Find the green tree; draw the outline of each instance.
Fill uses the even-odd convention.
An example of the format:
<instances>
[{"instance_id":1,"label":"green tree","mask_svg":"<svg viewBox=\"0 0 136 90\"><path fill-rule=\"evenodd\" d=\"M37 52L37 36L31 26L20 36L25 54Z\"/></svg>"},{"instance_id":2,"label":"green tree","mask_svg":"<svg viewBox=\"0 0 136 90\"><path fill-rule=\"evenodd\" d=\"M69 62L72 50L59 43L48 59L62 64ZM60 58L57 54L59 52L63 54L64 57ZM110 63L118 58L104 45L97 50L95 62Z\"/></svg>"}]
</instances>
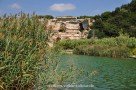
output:
<instances>
[{"instance_id":1,"label":"green tree","mask_svg":"<svg viewBox=\"0 0 136 90\"><path fill-rule=\"evenodd\" d=\"M102 16L102 20L106 20L110 18L111 16L111 12L107 11L107 12L102 13L101 18Z\"/></svg>"},{"instance_id":2,"label":"green tree","mask_svg":"<svg viewBox=\"0 0 136 90\"><path fill-rule=\"evenodd\" d=\"M93 28L98 30L100 32L105 34L105 37L110 36L110 37L112 36L114 37L119 35L120 30L124 31L123 32L123 33L127 33L130 37L136 37L136 0L132 0L132 2L128 4L123 5L120 7L118 7L114 10L116 11L109 12L105 12L100 15L97 15L93 17L95 20L95 24L94 22Z\"/></svg>"},{"instance_id":3,"label":"green tree","mask_svg":"<svg viewBox=\"0 0 136 90\"><path fill-rule=\"evenodd\" d=\"M40 15L37 17L42 18L51 19L55 18L51 15Z\"/></svg>"}]
</instances>

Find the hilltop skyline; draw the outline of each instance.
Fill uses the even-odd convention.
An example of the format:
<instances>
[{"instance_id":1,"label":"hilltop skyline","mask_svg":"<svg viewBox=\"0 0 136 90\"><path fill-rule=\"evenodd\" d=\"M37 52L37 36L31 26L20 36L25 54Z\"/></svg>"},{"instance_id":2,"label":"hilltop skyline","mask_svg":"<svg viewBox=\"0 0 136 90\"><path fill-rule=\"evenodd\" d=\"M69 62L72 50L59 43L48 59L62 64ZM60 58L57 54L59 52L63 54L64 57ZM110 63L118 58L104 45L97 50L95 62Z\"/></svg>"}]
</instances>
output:
<instances>
[{"instance_id":1,"label":"hilltop skyline","mask_svg":"<svg viewBox=\"0 0 136 90\"><path fill-rule=\"evenodd\" d=\"M85 15L92 16L103 13L103 12L107 11L111 11L115 10L115 8L119 7L124 4L130 3L133 0L109 0L111 1L103 0L71 0L56 0L58 1L52 0L39 0L35 1L31 0L0 0L0 15L2 15L6 13L8 14L12 13L10 14L20 13L18 12L22 11L26 13L31 13L35 12L37 14L41 15L45 15L62 16L68 15L71 16L78 16Z\"/></svg>"}]
</instances>

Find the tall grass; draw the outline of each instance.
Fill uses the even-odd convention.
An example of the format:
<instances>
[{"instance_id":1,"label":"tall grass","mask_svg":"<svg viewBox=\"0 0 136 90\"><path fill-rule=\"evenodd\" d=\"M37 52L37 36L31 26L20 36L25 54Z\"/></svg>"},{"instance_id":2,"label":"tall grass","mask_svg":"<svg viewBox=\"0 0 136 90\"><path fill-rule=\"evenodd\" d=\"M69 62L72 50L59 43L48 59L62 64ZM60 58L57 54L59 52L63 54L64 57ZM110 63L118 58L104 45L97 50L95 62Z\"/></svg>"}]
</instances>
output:
<instances>
[{"instance_id":1,"label":"tall grass","mask_svg":"<svg viewBox=\"0 0 136 90\"><path fill-rule=\"evenodd\" d=\"M82 39L78 40L62 40L59 42L55 43L55 47L57 48L68 49L73 49L78 46L83 45L89 45L93 43L93 40L85 39Z\"/></svg>"},{"instance_id":2,"label":"tall grass","mask_svg":"<svg viewBox=\"0 0 136 90\"><path fill-rule=\"evenodd\" d=\"M48 46L46 42L47 42L49 37L49 33L46 29L46 26L47 20L45 19L41 22L38 17L38 16L34 14L32 15L21 13L19 14L7 16L5 14L4 16L0 18L0 90L34 90L32 89L39 90L45 90L48 88L47 85L58 84L63 84L67 82L76 82L75 78L79 76L80 70L79 70L73 65L68 65L66 69L60 68L61 66L60 61L58 57L58 51L54 49L53 50L49 47Z\"/></svg>"},{"instance_id":3,"label":"tall grass","mask_svg":"<svg viewBox=\"0 0 136 90\"><path fill-rule=\"evenodd\" d=\"M79 46L74 49L74 53L77 54L94 56L110 57L117 58L128 58L130 55L130 49L128 47L122 46L123 47L116 46L112 47L108 46L94 45L90 46L86 45L88 46Z\"/></svg>"},{"instance_id":4,"label":"tall grass","mask_svg":"<svg viewBox=\"0 0 136 90\"><path fill-rule=\"evenodd\" d=\"M34 86L35 81L37 73L37 68L40 62L45 59L45 54L47 45L46 43L47 39L47 35L45 29L45 24L44 22L40 22L36 15L30 15L32 16L22 13L21 14L9 16L3 16L0 20L0 88L4 90L21 90L32 89Z\"/></svg>"},{"instance_id":5,"label":"tall grass","mask_svg":"<svg viewBox=\"0 0 136 90\"><path fill-rule=\"evenodd\" d=\"M131 37L130 39L129 37L124 35L120 35L119 37L111 38L95 39L91 39L75 40L64 40L57 43L56 47L58 46L62 49L72 49L74 50L74 54L81 54L85 55L98 56L113 57L117 58L121 57L122 58L126 58L132 55L135 55L136 42L136 38Z\"/></svg>"}]
</instances>

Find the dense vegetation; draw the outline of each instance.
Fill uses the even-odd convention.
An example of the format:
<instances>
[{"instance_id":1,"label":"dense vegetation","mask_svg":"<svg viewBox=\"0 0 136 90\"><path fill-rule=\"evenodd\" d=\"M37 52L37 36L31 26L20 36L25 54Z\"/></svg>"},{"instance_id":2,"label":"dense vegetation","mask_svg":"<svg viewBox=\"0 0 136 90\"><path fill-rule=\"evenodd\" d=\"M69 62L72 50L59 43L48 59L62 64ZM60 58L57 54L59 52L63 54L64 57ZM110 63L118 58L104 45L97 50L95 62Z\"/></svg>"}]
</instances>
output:
<instances>
[{"instance_id":1,"label":"dense vegetation","mask_svg":"<svg viewBox=\"0 0 136 90\"><path fill-rule=\"evenodd\" d=\"M92 17L97 21L94 23L94 30L92 30L98 38L102 38L103 39L69 40L64 40L56 43L55 46L56 48L52 50L52 49L48 47L47 42L49 37L49 33L47 32L45 27L47 22L46 19L51 19L54 17L50 15L43 16L31 15L22 13L20 14L0 17L0 90L28 90L35 89L40 90L46 88L46 85L53 84L62 84L68 81L68 82L72 81L76 82L74 77L79 77L80 73L77 68L72 65L69 66L65 69L59 69L59 61L57 57L58 49L73 49L75 54L79 54L97 56L115 57L119 57L126 58L132 55L136 55L136 37L136 22L136 1L134 0L130 4L124 5L112 12L106 12L99 16ZM126 33L130 36L124 36L119 34L120 32L126 34ZM79 17L80 18L86 18L84 17L93 18L87 16ZM38 19L43 18L45 19L42 22ZM104 38L105 37L112 37L113 38ZM61 72L57 72L58 68ZM89 33L92 35L92 32Z\"/></svg>"},{"instance_id":2,"label":"dense vegetation","mask_svg":"<svg viewBox=\"0 0 136 90\"><path fill-rule=\"evenodd\" d=\"M93 16L87 16L86 15L77 17L79 19L91 18L93 18Z\"/></svg>"},{"instance_id":3,"label":"dense vegetation","mask_svg":"<svg viewBox=\"0 0 136 90\"><path fill-rule=\"evenodd\" d=\"M95 24L94 22L93 28L95 32L95 35L99 38L110 37L114 37L119 36L119 34L120 32L125 34L126 33L131 37L136 37L136 0L132 0L132 2L128 4L124 5L122 5L122 6L115 9L115 11L109 12L110 11L105 12L100 15L97 15L93 17L95 20ZM90 31L89 38L92 37L92 33L94 32Z\"/></svg>"},{"instance_id":4,"label":"dense vegetation","mask_svg":"<svg viewBox=\"0 0 136 90\"><path fill-rule=\"evenodd\" d=\"M43 31L44 29L43 24L39 23L39 22L35 16L33 16L30 18L25 14L21 13L21 14L19 17L18 15L8 16L4 15L0 20L0 89L7 90L7 89L20 90L27 89L29 88L30 89L34 87L33 84L35 83L36 75L37 75L36 72L37 71L36 67L37 67L39 63L38 62L44 59L45 56L44 55L46 45L45 40L46 42L47 38L45 31Z\"/></svg>"},{"instance_id":5,"label":"dense vegetation","mask_svg":"<svg viewBox=\"0 0 136 90\"><path fill-rule=\"evenodd\" d=\"M136 55L135 53L136 53L135 51L136 47L136 38L130 38L127 36L120 35L119 37L114 38L110 38L96 39L74 40L64 40L57 43L56 47L58 48L65 49L63 50L68 49L73 49L75 54L89 55L94 56L103 56L107 57L122 58L127 58L132 55Z\"/></svg>"},{"instance_id":6,"label":"dense vegetation","mask_svg":"<svg viewBox=\"0 0 136 90\"><path fill-rule=\"evenodd\" d=\"M92 28L94 28L89 32L88 37L89 38L93 38L89 40L64 40L56 44L56 47L59 47L63 49L73 49L75 54L80 54L96 56L116 57L128 57L132 55L136 55L136 38L133 37L136 37L136 0L132 0L132 2L128 4L122 6L115 9L115 11L109 12L110 11L105 12L100 15L92 16L79 16L78 18L82 19L83 18L92 18L96 21L93 24ZM96 39L97 38L99 39ZM104 39L101 39L102 38Z\"/></svg>"},{"instance_id":7,"label":"dense vegetation","mask_svg":"<svg viewBox=\"0 0 136 90\"><path fill-rule=\"evenodd\" d=\"M83 45L88 45L92 43L92 40L86 39L87 40L81 39L79 40L62 40L56 43L55 42L55 47L58 48L65 49L63 50L69 49L73 49L78 46Z\"/></svg>"},{"instance_id":8,"label":"dense vegetation","mask_svg":"<svg viewBox=\"0 0 136 90\"><path fill-rule=\"evenodd\" d=\"M46 90L47 86L47 85L56 84L62 84L65 82L77 82L73 79L71 80L74 76L78 77L79 75L79 71L74 66L69 64L64 70L64 68L60 68L60 62L58 58L58 52L53 50L52 49L48 47L47 43L46 43L48 39L48 34L46 30L45 29L46 19L42 22L40 21L38 16L36 15L32 15L21 13L21 14L6 16L5 14L0 20L0 90L34 90L32 89L41 90ZM58 73L58 69L60 70Z\"/></svg>"},{"instance_id":9,"label":"dense vegetation","mask_svg":"<svg viewBox=\"0 0 136 90\"><path fill-rule=\"evenodd\" d=\"M38 18L42 19L41 18L51 19L55 18L51 15L38 15Z\"/></svg>"}]
</instances>

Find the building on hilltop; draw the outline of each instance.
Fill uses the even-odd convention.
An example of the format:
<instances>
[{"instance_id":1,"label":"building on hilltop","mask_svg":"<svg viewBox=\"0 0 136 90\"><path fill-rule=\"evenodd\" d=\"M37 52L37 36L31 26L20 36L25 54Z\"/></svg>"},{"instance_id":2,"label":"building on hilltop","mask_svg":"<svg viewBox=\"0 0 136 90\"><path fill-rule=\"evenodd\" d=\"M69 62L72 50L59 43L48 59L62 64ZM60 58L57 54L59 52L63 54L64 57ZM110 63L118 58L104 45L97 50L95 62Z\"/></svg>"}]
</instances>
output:
<instances>
[{"instance_id":1,"label":"building on hilltop","mask_svg":"<svg viewBox=\"0 0 136 90\"><path fill-rule=\"evenodd\" d=\"M69 16L60 16L62 17L57 17L54 19L52 19L48 20L47 26L47 30L51 31L52 33L51 37L49 38L54 41L55 40L59 38L60 40L63 39L76 39L87 38L88 33L90 29L89 26L92 25L93 22L94 21L89 18L85 19L77 19L77 17Z\"/></svg>"}]
</instances>

